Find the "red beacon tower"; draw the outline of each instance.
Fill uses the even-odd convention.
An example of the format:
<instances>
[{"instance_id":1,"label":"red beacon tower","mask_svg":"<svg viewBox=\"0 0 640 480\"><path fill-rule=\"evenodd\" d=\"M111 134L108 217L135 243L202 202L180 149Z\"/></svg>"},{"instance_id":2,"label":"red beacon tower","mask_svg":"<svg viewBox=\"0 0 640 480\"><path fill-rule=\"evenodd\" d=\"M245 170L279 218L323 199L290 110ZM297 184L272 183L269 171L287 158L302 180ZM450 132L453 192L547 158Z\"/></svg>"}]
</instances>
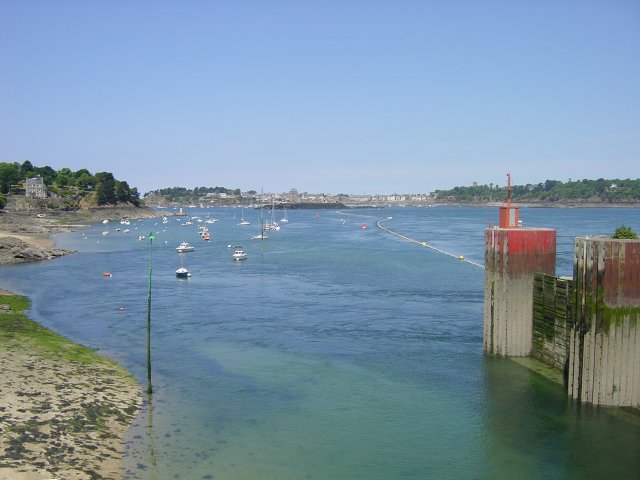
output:
<instances>
[{"instance_id":1,"label":"red beacon tower","mask_svg":"<svg viewBox=\"0 0 640 480\"><path fill-rule=\"evenodd\" d=\"M510 174L507 174L508 181L507 194L507 203L499 208L499 227L490 227L485 230L485 273L484 312L484 351L489 354L505 356L529 356L532 350L533 340L532 326L533 298L533 279L537 272L555 276L556 256L556 231L548 228L523 228L519 218L519 208L511 205L511 185Z\"/></svg>"},{"instance_id":2,"label":"red beacon tower","mask_svg":"<svg viewBox=\"0 0 640 480\"><path fill-rule=\"evenodd\" d=\"M511 186L510 173L507 173L507 204L499 207L499 228L508 229L521 228L521 224L519 218L519 208L511 205Z\"/></svg>"}]
</instances>

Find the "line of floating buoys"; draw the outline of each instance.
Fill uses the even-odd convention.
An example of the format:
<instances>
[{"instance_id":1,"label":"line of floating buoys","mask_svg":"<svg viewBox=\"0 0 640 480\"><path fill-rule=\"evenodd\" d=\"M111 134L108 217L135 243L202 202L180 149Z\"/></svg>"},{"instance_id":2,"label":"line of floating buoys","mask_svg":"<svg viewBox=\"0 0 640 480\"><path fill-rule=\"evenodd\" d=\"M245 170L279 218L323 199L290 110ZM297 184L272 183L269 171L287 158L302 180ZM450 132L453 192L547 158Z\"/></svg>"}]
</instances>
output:
<instances>
[{"instance_id":1,"label":"line of floating buoys","mask_svg":"<svg viewBox=\"0 0 640 480\"><path fill-rule=\"evenodd\" d=\"M479 268L484 269L484 265L478 263L470 260L465 259L464 255L456 255L438 248L430 245L426 242L416 240L412 238L398 233L382 225L383 222L392 219L392 217L387 217L386 219L381 219L377 222L377 226L384 231L390 234L419 245L449 256L461 261L468 263Z\"/></svg>"}]
</instances>

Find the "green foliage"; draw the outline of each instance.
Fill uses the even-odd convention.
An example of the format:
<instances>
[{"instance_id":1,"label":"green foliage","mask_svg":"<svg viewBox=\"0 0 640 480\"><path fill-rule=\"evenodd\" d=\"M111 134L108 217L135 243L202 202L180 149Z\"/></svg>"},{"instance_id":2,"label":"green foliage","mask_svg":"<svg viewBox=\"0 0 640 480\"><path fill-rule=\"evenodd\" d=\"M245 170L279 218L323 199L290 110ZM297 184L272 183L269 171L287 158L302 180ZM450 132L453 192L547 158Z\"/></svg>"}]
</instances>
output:
<instances>
[{"instance_id":1,"label":"green foliage","mask_svg":"<svg viewBox=\"0 0 640 480\"><path fill-rule=\"evenodd\" d=\"M26 160L21 165L16 162L12 163L0 162L0 193L17 193L24 192L26 179L41 176L49 192L64 198L64 202L52 208L61 208L65 210L73 210L79 208L79 201L89 193L95 191L98 205L122 203L130 203L136 206L140 206L140 195L136 187L131 188L126 181L117 181L111 172L100 172L92 175L90 171L84 168L74 172L67 168L63 168L57 171L48 166L40 167L33 166L30 161ZM0 197L0 210L6 203L6 197Z\"/></svg>"},{"instance_id":2,"label":"green foliage","mask_svg":"<svg viewBox=\"0 0 640 480\"><path fill-rule=\"evenodd\" d=\"M630 227L623 225L616 229L612 238L617 239L638 239L638 235Z\"/></svg>"},{"instance_id":3,"label":"green foliage","mask_svg":"<svg viewBox=\"0 0 640 480\"><path fill-rule=\"evenodd\" d=\"M157 195L163 197L168 201L173 202L194 203L200 201L201 198L210 193L217 194L223 193L228 195L232 195L238 197L242 196L240 188L230 189L223 187L217 186L215 187L197 187L193 189L188 189L184 187L173 187L160 189L145 193L144 197Z\"/></svg>"},{"instance_id":4,"label":"green foliage","mask_svg":"<svg viewBox=\"0 0 640 480\"><path fill-rule=\"evenodd\" d=\"M512 186L512 200L518 202L551 202L564 201L618 203L630 203L640 201L640 179L612 179L606 180L601 178L596 180L583 180L562 182L557 180L548 180L543 183ZM505 201L507 197L506 187L502 187L491 185L467 186L461 186L448 190L436 190L437 198L447 200L470 202L474 201L479 202Z\"/></svg>"},{"instance_id":5,"label":"green foliage","mask_svg":"<svg viewBox=\"0 0 640 480\"><path fill-rule=\"evenodd\" d=\"M115 190L115 180L113 174L109 172L99 172L95 174L96 182L96 200L98 205L116 204L117 200Z\"/></svg>"},{"instance_id":6,"label":"green foliage","mask_svg":"<svg viewBox=\"0 0 640 480\"><path fill-rule=\"evenodd\" d=\"M33 175L33 166L29 160L25 160L20 167L21 173L23 177L32 177Z\"/></svg>"},{"instance_id":7,"label":"green foliage","mask_svg":"<svg viewBox=\"0 0 640 480\"><path fill-rule=\"evenodd\" d=\"M48 186L54 183L55 179L58 174L52 167L48 166L42 167L33 167L33 176L39 176L43 178L44 183Z\"/></svg>"},{"instance_id":8,"label":"green foliage","mask_svg":"<svg viewBox=\"0 0 640 480\"><path fill-rule=\"evenodd\" d=\"M22 177L20 169L20 165L16 162L12 163L0 162L0 193L11 193L12 189L22 180Z\"/></svg>"},{"instance_id":9,"label":"green foliage","mask_svg":"<svg viewBox=\"0 0 640 480\"><path fill-rule=\"evenodd\" d=\"M76 344L49 330L25 316L23 312L29 307L29 301L25 297L14 295L0 295L0 305L7 305L10 309L10 313L3 313L0 322L0 343L7 341L20 343L26 349L41 349L47 351L51 355L61 358L82 363L113 363L101 357L91 350L81 345Z\"/></svg>"},{"instance_id":10,"label":"green foliage","mask_svg":"<svg viewBox=\"0 0 640 480\"><path fill-rule=\"evenodd\" d=\"M0 194L0 209L3 209L5 207L6 203L6 197L4 195Z\"/></svg>"}]
</instances>

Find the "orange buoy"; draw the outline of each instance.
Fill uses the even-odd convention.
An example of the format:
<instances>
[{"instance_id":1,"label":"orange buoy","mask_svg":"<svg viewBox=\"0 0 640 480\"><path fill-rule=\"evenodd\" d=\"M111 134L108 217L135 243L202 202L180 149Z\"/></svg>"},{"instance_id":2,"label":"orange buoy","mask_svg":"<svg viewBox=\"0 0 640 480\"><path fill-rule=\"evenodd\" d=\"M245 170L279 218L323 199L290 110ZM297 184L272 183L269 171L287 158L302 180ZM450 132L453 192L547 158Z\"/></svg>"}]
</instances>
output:
<instances>
[{"instance_id":1,"label":"orange buoy","mask_svg":"<svg viewBox=\"0 0 640 480\"><path fill-rule=\"evenodd\" d=\"M365 223L364 222L361 226L361 227L363 230L367 228L367 224Z\"/></svg>"}]
</instances>

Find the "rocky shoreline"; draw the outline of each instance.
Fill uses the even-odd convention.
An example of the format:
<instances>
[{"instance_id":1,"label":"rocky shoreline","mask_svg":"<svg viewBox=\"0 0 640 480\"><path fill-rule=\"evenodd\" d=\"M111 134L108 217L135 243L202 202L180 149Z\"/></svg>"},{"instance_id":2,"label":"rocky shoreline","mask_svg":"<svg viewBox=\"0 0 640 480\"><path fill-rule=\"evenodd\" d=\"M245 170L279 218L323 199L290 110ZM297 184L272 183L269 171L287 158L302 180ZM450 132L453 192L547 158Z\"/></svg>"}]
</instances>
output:
<instances>
[{"instance_id":1,"label":"rocky shoreline","mask_svg":"<svg viewBox=\"0 0 640 480\"><path fill-rule=\"evenodd\" d=\"M14 264L55 258L64 255L75 253L75 251L55 248L49 236L53 234L87 228L88 224L97 222L106 219L111 220L147 218L156 217L160 215L150 208L125 206L114 206L68 212L47 210L0 210L0 265Z\"/></svg>"}]
</instances>

